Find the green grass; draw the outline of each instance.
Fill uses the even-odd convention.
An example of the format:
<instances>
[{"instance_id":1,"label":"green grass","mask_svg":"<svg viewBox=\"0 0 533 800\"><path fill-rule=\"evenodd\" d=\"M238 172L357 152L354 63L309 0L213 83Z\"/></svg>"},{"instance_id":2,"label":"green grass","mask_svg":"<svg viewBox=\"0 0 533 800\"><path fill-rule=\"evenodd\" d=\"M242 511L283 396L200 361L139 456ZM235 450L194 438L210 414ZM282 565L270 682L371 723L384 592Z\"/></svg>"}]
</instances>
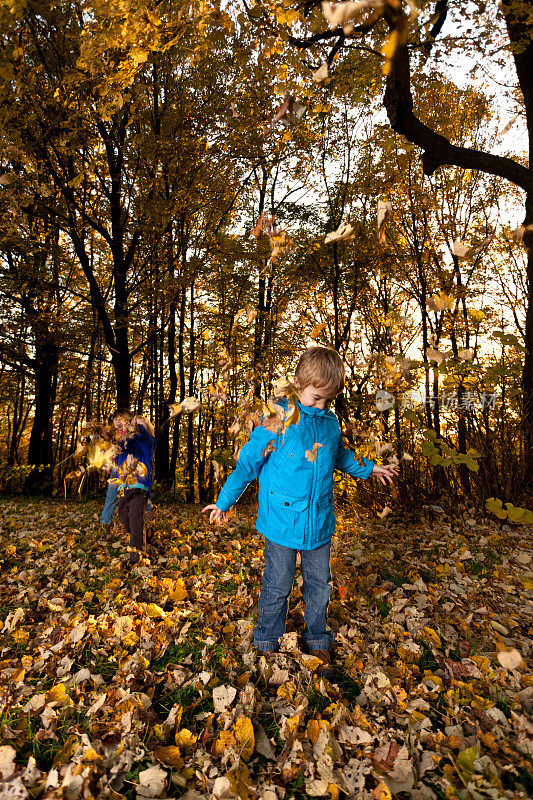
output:
<instances>
[{"instance_id":1,"label":"green grass","mask_svg":"<svg viewBox=\"0 0 533 800\"><path fill-rule=\"evenodd\" d=\"M392 608L392 607L388 601L384 601L380 598L376 598L373 600L373 604L382 619L385 619L389 614Z\"/></svg>"},{"instance_id":2,"label":"green grass","mask_svg":"<svg viewBox=\"0 0 533 800\"><path fill-rule=\"evenodd\" d=\"M422 652L419 659L418 664L420 670L432 670L437 669L439 665L433 654L433 653L429 645L423 639L420 642L422 648Z\"/></svg>"},{"instance_id":3,"label":"green grass","mask_svg":"<svg viewBox=\"0 0 533 800\"><path fill-rule=\"evenodd\" d=\"M361 685L347 674L344 672L340 672L334 679L334 683L338 685L344 698L352 704L356 702L357 697L361 694Z\"/></svg>"},{"instance_id":4,"label":"green grass","mask_svg":"<svg viewBox=\"0 0 533 800\"><path fill-rule=\"evenodd\" d=\"M313 684L310 684L305 693L306 696L309 702L309 710L312 712L322 712L331 704L331 700L328 696L324 696L321 692L317 690Z\"/></svg>"}]
</instances>

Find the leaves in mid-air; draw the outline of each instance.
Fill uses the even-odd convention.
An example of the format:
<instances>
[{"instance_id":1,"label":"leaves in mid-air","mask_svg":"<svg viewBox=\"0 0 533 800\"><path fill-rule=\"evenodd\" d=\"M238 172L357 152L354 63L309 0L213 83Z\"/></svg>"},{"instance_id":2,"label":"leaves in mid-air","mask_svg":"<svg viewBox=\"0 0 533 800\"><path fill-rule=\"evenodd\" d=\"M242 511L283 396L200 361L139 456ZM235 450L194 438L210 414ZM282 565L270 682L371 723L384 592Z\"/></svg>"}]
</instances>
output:
<instances>
[{"instance_id":1,"label":"leaves in mid-air","mask_svg":"<svg viewBox=\"0 0 533 800\"><path fill-rule=\"evenodd\" d=\"M355 239L355 234L353 226L349 223L345 223L340 225L337 230L327 233L324 242L325 244L329 244L341 241L351 241Z\"/></svg>"}]
</instances>

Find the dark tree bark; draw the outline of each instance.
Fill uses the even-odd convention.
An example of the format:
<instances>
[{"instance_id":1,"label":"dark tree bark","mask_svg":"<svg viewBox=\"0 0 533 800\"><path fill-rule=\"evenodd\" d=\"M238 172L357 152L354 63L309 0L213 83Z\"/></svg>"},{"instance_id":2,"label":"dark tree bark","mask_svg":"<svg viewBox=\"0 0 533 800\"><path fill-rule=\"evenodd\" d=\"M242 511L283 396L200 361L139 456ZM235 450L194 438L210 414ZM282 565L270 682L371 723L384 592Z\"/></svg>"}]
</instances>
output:
<instances>
[{"instance_id":1,"label":"dark tree bark","mask_svg":"<svg viewBox=\"0 0 533 800\"><path fill-rule=\"evenodd\" d=\"M57 377L59 358L57 343L51 338L43 337L36 338L34 367L35 371L35 410L28 451L28 464L38 467L46 467L41 472L35 471L31 472L26 481L26 488L32 491L38 489L51 490L52 463L53 459L52 436L52 421L57 385Z\"/></svg>"}]
</instances>

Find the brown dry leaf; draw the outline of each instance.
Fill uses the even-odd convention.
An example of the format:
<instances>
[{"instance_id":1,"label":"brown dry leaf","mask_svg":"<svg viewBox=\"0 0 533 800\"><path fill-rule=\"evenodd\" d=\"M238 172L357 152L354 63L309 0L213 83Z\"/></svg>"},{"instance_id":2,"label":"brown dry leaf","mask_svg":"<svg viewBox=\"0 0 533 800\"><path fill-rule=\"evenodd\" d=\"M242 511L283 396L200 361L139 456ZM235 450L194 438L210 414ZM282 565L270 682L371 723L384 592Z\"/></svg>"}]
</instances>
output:
<instances>
[{"instance_id":1,"label":"brown dry leaf","mask_svg":"<svg viewBox=\"0 0 533 800\"><path fill-rule=\"evenodd\" d=\"M317 443L315 442L312 449L305 451L305 457L308 461L312 463L316 461L317 456L319 447L320 448L325 446L321 443Z\"/></svg>"},{"instance_id":2,"label":"brown dry leaf","mask_svg":"<svg viewBox=\"0 0 533 800\"><path fill-rule=\"evenodd\" d=\"M466 258L470 254L472 250L472 246L468 243L457 238L453 243L453 254L458 258Z\"/></svg>"},{"instance_id":3,"label":"brown dry leaf","mask_svg":"<svg viewBox=\"0 0 533 800\"><path fill-rule=\"evenodd\" d=\"M268 458L269 454L275 451L276 449L276 440L272 439L268 444L266 448L262 448L261 453L261 454L264 459Z\"/></svg>"},{"instance_id":4,"label":"brown dry leaf","mask_svg":"<svg viewBox=\"0 0 533 800\"><path fill-rule=\"evenodd\" d=\"M0 780L5 781L9 780L14 773L16 767L15 762L16 752L14 748L9 745L0 746Z\"/></svg>"},{"instance_id":5,"label":"brown dry leaf","mask_svg":"<svg viewBox=\"0 0 533 800\"><path fill-rule=\"evenodd\" d=\"M524 663L520 652L514 648L507 650L502 650L497 653L497 658L502 667L507 670L516 670Z\"/></svg>"},{"instance_id":6,"label":"brown dry leaf","mask_svg":"<svg viewBox=\"0 0 533 800\"><path fill-rule=\"evenodd\" d=\"M377 15L375 12L380 12L383 8L385 4L385 0L355 0L352 2L348 1L335 3L331 2L322 2L322 12L331 30L346 26L351 23L352 25L370 21L368 15L370 12L372 21ZM352 30L345 31L345 35L350 35Z\"/></svg>"},{"instance_id":7,"label":"brown dry leaf","mask_svg":"<svg viewBox=\"0 0 533 800\"><path fill-rule=\"evenodd\" d=\"M184 761L181 757L179 747L173 745L165 747L159 748L154 751L154 757L158 760L176 769L182 769L184 765Z\"/></svg>"},{"instance_id":8,"label":"brown dry leaf","mask_svg":"<svg viewBox=\"0 0 533 800\"><path fill-rule=\"evenodd\" d=\"M169 419L173 419L181 413L182 409L181 405L180 403L176 403L174 404L168 404L169 412Z\"/></svg>"}]
</instances>

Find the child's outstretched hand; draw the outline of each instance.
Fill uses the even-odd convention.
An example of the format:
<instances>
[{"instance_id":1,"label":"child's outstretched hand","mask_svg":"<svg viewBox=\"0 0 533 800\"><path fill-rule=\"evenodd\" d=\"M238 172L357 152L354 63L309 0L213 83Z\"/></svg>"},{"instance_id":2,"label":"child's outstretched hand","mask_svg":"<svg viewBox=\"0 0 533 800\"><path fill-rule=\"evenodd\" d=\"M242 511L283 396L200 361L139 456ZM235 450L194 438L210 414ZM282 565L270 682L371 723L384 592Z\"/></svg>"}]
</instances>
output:
<instances>
[{"instance_id":1,"label":"child's outstretched hand","mask_svg":"<svg viewBox=\"0 0 533 800\"><path fill-rule=\"evenodd\" d=\"M387 484L387 480L391 484L393 483L394 477L397 477L398 473L398 468L390 464L386 465L374 464L374 466L371 475L376 477L385 485Z\"/></svg>"},{"instance_id":2,"label":"child's outstretched hand","mask_svg":"<svg viewBox=\"0 0 533 800\"><path fill-rule=\"evenodd\" d=\"M215 504L210 504L203 508L201 514L207 511L211 511L209 519L210 524L216 523L218 525L226 523L228 520L228 513L220 510Z\"/></svg>"}]
</instances>

